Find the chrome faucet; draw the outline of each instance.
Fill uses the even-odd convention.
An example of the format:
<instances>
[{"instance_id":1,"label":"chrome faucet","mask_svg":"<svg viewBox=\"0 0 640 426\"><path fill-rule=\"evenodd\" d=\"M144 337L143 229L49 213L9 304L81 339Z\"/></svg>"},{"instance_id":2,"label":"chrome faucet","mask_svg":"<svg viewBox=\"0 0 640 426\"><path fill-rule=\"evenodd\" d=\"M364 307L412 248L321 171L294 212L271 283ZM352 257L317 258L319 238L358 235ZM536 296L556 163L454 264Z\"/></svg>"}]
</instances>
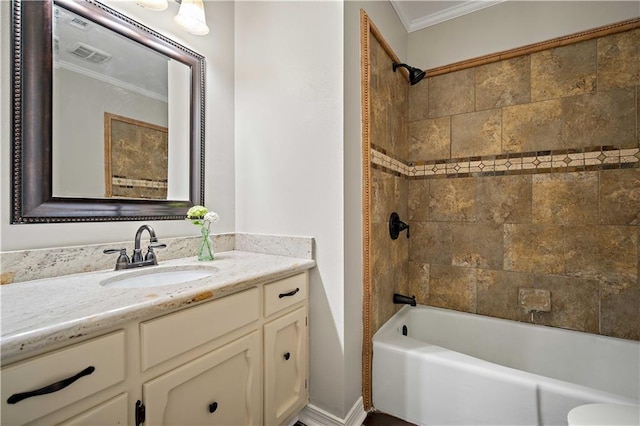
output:
<instances>
[{"instance_id":1,"label":"chrome faucet","mask_svg":"<svg viewBox=\"0 0 640 426\"><path fill-rule=\"evenodd\" d=\"M108 249L104 250L104 254L116 253L120 254L117 260L115 270L130 269L140 267L157 265L157 259L153 250L157 248L165 248L166 244L158 242L154 229L149 225L146 224L139 227L135 235L133 255L130 261L125 248L117 249ZM141 241L142 234L145 230L149 233L150 239L147 252L144 257L142 256Z\"/></svg>"}]
</instances>

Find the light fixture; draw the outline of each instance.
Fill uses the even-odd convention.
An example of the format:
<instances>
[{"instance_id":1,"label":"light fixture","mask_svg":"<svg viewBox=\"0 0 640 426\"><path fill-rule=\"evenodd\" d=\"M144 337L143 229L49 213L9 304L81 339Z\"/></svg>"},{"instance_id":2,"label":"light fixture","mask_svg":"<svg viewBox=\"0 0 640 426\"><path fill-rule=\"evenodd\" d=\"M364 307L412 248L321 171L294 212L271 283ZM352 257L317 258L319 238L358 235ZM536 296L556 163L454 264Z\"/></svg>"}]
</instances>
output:
<instances>
[{"instance_id":1,"label":"light fixture","mask_svg":"<svg viewBox=\"0 0 640 426\"><path fill-rule=\"evenodd\" d=\"M156 11L162 11L168 8L168 1L166 0L137 0L137 4L145 8Z\"/></svg>"},{"instance_id":2,"label":"light fixture","mask_svg":"<svg viewBox=\"0 0 640 426\"><path fill-rule=\"evenodd\" d=\"M209 33L209 29L206 23L203 0L182 0L178 14L174 17L174 21L183 29L188 32L197 35L205 35Z\"/></svg>"}]
</instances>

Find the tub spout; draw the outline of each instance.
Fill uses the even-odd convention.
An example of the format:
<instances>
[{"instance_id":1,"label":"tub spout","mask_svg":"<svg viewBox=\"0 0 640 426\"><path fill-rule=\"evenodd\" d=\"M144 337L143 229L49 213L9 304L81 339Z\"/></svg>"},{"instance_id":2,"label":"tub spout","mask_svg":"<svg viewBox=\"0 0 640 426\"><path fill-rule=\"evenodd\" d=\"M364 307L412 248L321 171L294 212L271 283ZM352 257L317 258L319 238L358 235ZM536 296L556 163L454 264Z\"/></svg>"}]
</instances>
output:
<instances>
[{"instance_id":1,"label":"tub spout","mask_svg":"<svg viewBox=\"0 0 640 426\"><path fill-rule=\"evenodd\" d=\"M396 293L394 293L393 298L393 303L396 304L407 304L412 306L416 306L416 303L415 296L411 296L411 297L403 295Z\"/></svg>"}]
</instances>

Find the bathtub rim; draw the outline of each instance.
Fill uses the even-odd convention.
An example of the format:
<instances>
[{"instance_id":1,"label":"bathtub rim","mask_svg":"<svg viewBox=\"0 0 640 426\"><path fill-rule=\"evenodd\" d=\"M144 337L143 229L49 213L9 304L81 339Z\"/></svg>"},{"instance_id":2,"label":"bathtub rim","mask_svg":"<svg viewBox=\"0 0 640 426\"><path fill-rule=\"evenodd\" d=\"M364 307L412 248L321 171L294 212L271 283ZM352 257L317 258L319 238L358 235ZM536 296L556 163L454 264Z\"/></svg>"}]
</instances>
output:
<instances>
[{"instance_id":1,"label":"bathtub rim","mask_svg":"<svg viewBox=\"0 0 640 426\"><path fill-rule=\"evenodd\" d=\"M540 329L552 333L570 333L580 336L587 334L592 337L606 341L633 343L637 344L640 352L640 342L631 340L582 332L543 325L526 323L521 322L448 309L423 305L411 306L405 305L386 322L380 328L374 335L372 340L374 363L376 346L382 346L389 350L401 352L407 352L408 356L418 356L428 354L428 356L437 358L439 362L456 362L467 363L474 368L486 368L490 371L496 371L501 375L505 370L519 378L525 378L540 377L554 389L569 385L575 388L578 393L591 393L606 400L617 400L627 404L640 405L640 394L636 397L632 395L621 394L589 386L512 367L487 360L408 336L404 336L397 331L403 320L415 310L435 311L446 315L461 316L482 321L503 323L508 320L510 326L525 328ZM448 355L437 355L438 352Z\"/></svg>"}]
</instances>

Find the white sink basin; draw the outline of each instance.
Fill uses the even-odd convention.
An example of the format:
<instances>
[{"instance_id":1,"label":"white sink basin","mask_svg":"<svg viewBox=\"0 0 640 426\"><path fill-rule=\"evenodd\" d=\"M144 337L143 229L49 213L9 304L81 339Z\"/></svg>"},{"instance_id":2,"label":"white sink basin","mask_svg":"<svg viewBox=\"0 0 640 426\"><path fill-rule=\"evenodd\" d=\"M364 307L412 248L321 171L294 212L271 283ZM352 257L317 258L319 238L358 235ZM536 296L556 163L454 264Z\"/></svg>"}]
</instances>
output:
<instances>
[{"instance_id":1,"label":"white sink basin","mask_svg":"<svg viewBox=\"0 0 640 426\"><path fill-rule=\"evenodd\" d=\"M100 285L110 288L141 288L165 286L188 283L207 278L214 274L216 268L201 268L192 266L190 267L183 267L178 269L172 268L147 267L150 269L139 270L134 272L126 273L102 281Z\"/></svg>"}]
</instances>

